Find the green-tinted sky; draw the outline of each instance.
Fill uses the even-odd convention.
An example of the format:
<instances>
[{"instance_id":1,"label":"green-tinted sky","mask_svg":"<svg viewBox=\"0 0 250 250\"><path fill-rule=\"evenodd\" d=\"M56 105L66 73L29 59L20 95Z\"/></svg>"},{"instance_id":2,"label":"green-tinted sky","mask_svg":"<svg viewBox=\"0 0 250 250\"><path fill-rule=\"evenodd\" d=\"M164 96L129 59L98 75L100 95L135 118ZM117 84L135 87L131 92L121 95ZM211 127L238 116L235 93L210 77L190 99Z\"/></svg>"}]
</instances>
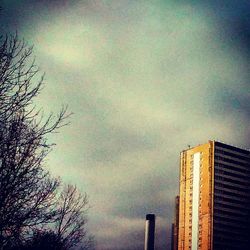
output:
<instances>
[{"instance_id":1,"label":"green-tinted sky","mask_svg":"<svg viewBox=\"0 0 250 250\"><path fill-rule=\"evenodd\" d=\"M179 152L189 145L195 145L213 139L244 147L249 147L249 52L247 44L249 33L246 9L250 7L248 3L235 4L231 1L186 1L144 1L120 0L50 1L27 1L3 1L2 22L4 31L19 31L19 36L24 38L30 44L34 44L34 53L37 63L46 74L46 85L36 104L47 112L59 110L62 104L68 104L73 114L70 126L63 128L60 134L54 135L53 139L58 145L48 158L47 163L53 174L61 176L64 181L77 184L79 188L89 194L91 207L89 222L89 228L96 238L98 250L135 250L143 248L144 226L145 213L156 213L157 219L156 250L168 249L170 240L170 228L173 215L174 196L178 193L178 180Z\"/></svg>"}]
</instances>

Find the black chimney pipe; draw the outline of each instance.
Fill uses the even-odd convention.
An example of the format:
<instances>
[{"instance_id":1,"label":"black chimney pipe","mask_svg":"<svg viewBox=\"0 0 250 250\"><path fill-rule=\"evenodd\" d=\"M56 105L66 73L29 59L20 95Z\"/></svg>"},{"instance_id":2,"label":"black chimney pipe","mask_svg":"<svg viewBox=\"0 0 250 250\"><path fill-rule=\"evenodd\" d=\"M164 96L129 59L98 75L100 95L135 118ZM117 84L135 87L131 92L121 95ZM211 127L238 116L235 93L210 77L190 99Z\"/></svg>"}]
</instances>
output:
<instances>
[{"instance_id":1,"label":"black chimney pipe","mask_svg":"<svg viewBox=\"0 0 250 250\"><path fill-rule=\"evenodd\" d=\"M144 250L154 250L154 246L155 230L155 214L148 214L146 215L145 230L145 241Z\"/></svg>"}]
</instances>

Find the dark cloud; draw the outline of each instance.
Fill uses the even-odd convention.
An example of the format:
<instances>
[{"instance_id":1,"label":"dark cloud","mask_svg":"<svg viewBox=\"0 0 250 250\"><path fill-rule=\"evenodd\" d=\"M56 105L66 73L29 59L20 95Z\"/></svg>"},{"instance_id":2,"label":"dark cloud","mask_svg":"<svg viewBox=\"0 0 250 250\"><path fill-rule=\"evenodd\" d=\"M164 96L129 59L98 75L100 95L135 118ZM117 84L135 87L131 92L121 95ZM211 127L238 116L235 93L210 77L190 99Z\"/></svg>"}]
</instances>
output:
<instances>
[{"instance_id":1,"label":"dark cloud","mask_svg":"<svg viewBox=\"0 0 250 250\"><path fill-rule=\"evenodd\" d=\"M81 1L77 0L52 0L54 1L46 0L25 0L21 1L17 0L3 0L0 4L2 9L0 17L0 21L3 25L0 26L0 31L5 33L8 32L13 32L17 31L20 33L22 33L23 28L28 26L32 27L36 23L40 22L47 15L53 15L53 12L60 12L70 7L74 7L78 3Z\"/></svg>"},{"instance_id":2,"label":"dark cloud","mask_svg":"<svg viewBox=\"0 0 250 250\"><path fill-rule=\"evenodd\" d=\"M134 222L130 219L131 222L127 224L127 219L121 216L116 218L116 225L112 225L107 223L109 225L104 225L103 230L107 232L107 234L104 233L100 239L99 237L99 243L102 247L100 248L103 250L108 250L112 249L117 250L134 250L143 249L144 245L144 240L145 214L144 217L139 220L141 221ZM163 218L159 216L156 216L155 233L155 250L161 250L170 249L171 228L171 224ZM116 237L116 232L114 232L112 236L107 237L109 229L111 226L115 228L119 231L119 238ZM122 229L116 226L119 222L124 225ZM109 237L110 241L107 240Z\"/></svg>"},{"instance_id":3,"label":"dark cloud","mask_svg":"<svg viewBox=\"0 0 250 250\"><path fill-rule=\"evenodd\" d=\"M156 226L155 243L155 250L162 250L171 249L171 243L170 245L171 239L171 228L166 226L161 228L157 228L157 216L156 218ZM171 225L171 222L166 222L170 225ZM167 240L162 240L165 239Z\"/></svg>"},{"instance_id":4,"label":"dark cloud","mask_svg":"<svg viewBox=\"0 0 250 250\"><path fill-rule=\"evenodd\" d=\"M245 81L243 85L239 84L238 88L249 93L250 85L250 75L249 71L250 61L250 1L246 0L239 1L229 0L227 1L214 0L210 1L189 1L192 5L200 7L202 11L206 12L207 10L209 15L214 17L216 21L217 26L220 32L220 37L224 44L224 46L236 51L240 52L242 57L245 61L245 67L242 73L244 75ZM228 112L235 112L239 114L243 114L247 122L249 123L250 115L250 95L243 95L238 93L242 91L236 91L229 88L224 88L224 90L218 98L221 106ZM246 129L245 140L246 141L242 141L242 144L247 147L249 145L250 141L249 137L250 131ZM239 83L235 82L234 84L236 85Z\"/></svg>"},{"instance_id":5,"label":"dark cloud","mask_svg":"<svg viewBox=\"0 0 250 250\"><path fill-rule=\"evenodd\" d=\"M189 5L195 7L199 11L206 12L211 18L216 19L216 24L219 29L221 33L224 37L226 46L233 46L245 53L249 58L250 54L250 2L247 0L238 1L232 0L194 0L184 1L180 0L182 1L177 1L181 4Z\"/></svg>"},{"instance_id":6,"label":"dark cloud","mask_svg":"<svg viewBox=\"0 0 250 250\"><path fill-rule=\"evenodd\" d=\"M98 136L97 134L97 138L99 142L97 148L93 148L93 152L91 152L91 157L99 161L112 161L118 158L122 155L120 154L125 154L131 152L139 151L144 150L149 150L153 148L155 144L151 137L148 135L143 136L128 129L113 127L108 127L106 131L101 130Z\"/></svg>"},{"instance_id":7,"label":"dark cloud","mask_svg":"<svg viewBox=\"0 0 250 250\"><path fill-rule=\"evenodd\" d=\"M157 174L151 173L151 176L138 176L137 183L134 183L134 187L129 187L121 193L117 195L115 200L115 204L111 212L115 215L121 215L127 217L138 218L145 214L150 213L155 213L159 216L168 218L172 216L173 202L174 198L176 194L176 183L178 183L178 177L166 173L160 176ZM129 200L129 203L126 201Z\"/></svg>"},{"instance_id":8,"label":"dark cloud","mask_svg":"<svg viewBox=\"0 0 250 250\"><path fill-rule=\"evenodd\" d=\"M189 144L194 145L205 142L209 139L222 139L226 142L238 145L249 145L249 63L248 58L249 42L249 1L157 1L153 3L149 1L30 1L9 1L5 0L0 18L6 30L18 30L34 43L39 64L47 74L47 87L43 90L39 100L42 107L51 110L62 102L69 103L70 108L74 113L71 126L64 128L63 132L56 137L58 146L49 159L53 173L61 175L63 179L77 184L90 195L92 207L89 223L97 240L97 249L117 250L125 249L137 250L143 248L144 228L144 217L146 213L153 212L158 216L157 225L156 250L170 249L170 228L173 216L174 197L178 191L179 152Z\"/></svg>"}]
</instances>

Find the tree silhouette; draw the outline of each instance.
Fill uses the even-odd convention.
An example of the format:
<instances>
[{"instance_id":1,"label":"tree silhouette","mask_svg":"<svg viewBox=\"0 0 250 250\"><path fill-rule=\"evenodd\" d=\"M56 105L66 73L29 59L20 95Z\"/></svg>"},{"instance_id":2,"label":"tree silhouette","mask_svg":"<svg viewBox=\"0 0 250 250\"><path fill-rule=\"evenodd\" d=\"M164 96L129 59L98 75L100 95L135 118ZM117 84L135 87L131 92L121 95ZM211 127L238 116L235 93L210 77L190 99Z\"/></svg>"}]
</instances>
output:
<instances>
[{"instance_id":1,"label":"tree silhouette","mask_svg":"<svg viewBox=\"0 0 250 250\"><path fill-rule=\"evenodd\" d=\"M27 241L25 245L21 246L20 246L18 250L66 250L66 249L63 245L61 239L52 231L51 230L47 231L42 231L36 230L34 233L32 238L28 241Z\"/></svg>"},{"instance_id":2,"label":"tree silhouette","mask_svg":"<svg viewBox=\"0 0 250 250\"><path fill-rule=\"evenodd\" d=\"M45 230L44 234L38 234L37 228L41 228L45 225L51 224L58 225L58 232L54 235L63 235L68 246L72 246L80 242L85 235L84 226L86 221L81 218L82 210L87 203L86 196L76 195L76 188L70 186L62 193L58 201L60 180L52 177L44 167L44 160L54 144L48 142L48 136L67 124L67 118L69 115L66 108L62 108L58 115L50 114L46 119L41 111L36 111L33 103L34 99L40 92L43 82L43 75L38 81L39 71L34 61L31 61L32 51L32 47L28 47L23 40L20 42L17 35L10 35L0 39L0 189L1 193L0 198L0 249L8 249L6 248L20 245L33 234L34 240L40 238L44 240L52 235ZM66 205L62 210L61 204Z\"/></svg>"},{"instance_id":3,"label":"tree silhouette","mask_svg":"<svg viewBox=\"0 0 250 250\"><path fill-rule=\"evenodd\" d=\"M65 125L66 109L62 109L57 118L55 120L52 114L44 121L40 115L40 112L36 112L32 106L33 98L38 95L42 84L42 77L38 83L34 81L38 71L33 61L29 64L32 48L26 46L23 41L18 41L18 35L2 37L0 48L0 188L1 192L0 199L0 244L2 248L10 242L14 240L18 242L24 234L34 226L52 221L55 214L55 201L56 190L59 185L59 180L50 177L49 172L43 168L43 163L44 159L53 145L47 142L47 135L55 131L62 126Z\"/></svg>"},{"instance_id":4,"label":"tree silhouette","mask_svg":"<svg viewBox=\"0 0 250 250\"><path fill-rule=\"evenodd\" d=\"M86 220L86 216L85 216L87 208L88 200L86 194L82 194L77 190L76 186L67 185L62 192L60 196L59 201L58 215L56 219L55 228L56 233L57 231L58 238L62 239L63 245L68 249L79 244L81 240L85 238L86 234L85 228Z\"/></svg>"}]
</instances>

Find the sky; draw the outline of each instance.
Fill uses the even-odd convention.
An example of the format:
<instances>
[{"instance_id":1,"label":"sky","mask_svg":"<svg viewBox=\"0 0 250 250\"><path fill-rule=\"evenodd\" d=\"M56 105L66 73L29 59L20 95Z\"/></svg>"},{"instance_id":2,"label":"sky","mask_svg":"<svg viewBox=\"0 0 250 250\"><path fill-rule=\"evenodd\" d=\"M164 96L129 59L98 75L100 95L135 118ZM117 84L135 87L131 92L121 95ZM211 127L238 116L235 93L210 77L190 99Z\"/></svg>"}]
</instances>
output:
<instances>
[{"instance_id":1,"label":"sky","mask_svg":"<svg viewBox=\"0 0 250 250\"><path fill-rule=\"evenodd\" d=\"M163 0L150 1L146 0L54 0L1 0L1 34L17 32L30 45L34 45L33 54L41 71L45 73L45 86L36 102L36 107L42 107L45 113L58 112L63 105L68 105L70 111L74 113L71 117L71 124L49 139L58 144L47 158L46 165L55 176L60 176L64 182L76 184L81 191L88 193L90 204L88 230L95 236L96 250L143 250L145 214L156 213L156 250L170 249L170 234L174 213L174 197L178 194L179 154L190 145L194 146L212 140L217 140L244 148L250 148L250 85L249 81L250 33L250 1L217 0L219 1Z\"/></svg>"}]
</instances>

